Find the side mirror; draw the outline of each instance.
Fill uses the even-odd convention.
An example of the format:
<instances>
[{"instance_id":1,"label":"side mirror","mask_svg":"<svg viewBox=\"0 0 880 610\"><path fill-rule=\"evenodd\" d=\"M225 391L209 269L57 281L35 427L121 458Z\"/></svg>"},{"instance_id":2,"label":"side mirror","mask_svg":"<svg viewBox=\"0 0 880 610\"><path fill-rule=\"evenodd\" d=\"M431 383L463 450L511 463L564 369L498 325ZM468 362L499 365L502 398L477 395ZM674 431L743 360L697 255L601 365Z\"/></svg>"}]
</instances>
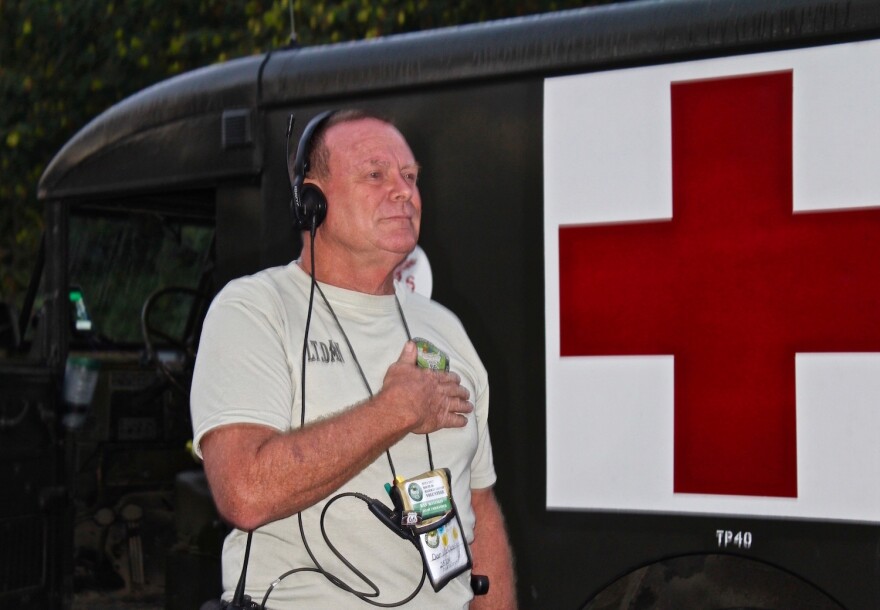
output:
<instances>
[{"instance_id":1,"label":"side mirror","mask_svg":"<svg viewBox=\"0 0 880 610\"><path fill-rule=\"evenodd\" d=\"M16 350L21 345L21 337L16 307L11 303L0 301L0 349L10 351Z\"/></svg>"}]
</instances>

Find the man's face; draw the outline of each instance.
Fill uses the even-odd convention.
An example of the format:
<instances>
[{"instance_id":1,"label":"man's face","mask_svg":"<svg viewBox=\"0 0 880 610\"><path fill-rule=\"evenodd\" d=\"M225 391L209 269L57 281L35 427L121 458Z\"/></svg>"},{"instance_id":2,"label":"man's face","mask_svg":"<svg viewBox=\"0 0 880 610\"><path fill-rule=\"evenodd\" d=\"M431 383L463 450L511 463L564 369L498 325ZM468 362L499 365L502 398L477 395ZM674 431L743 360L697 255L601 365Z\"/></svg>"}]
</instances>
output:
<instances>
[{"instance_id":1,"label":"man's face","mask_svg":"<svg viewBox=\"0 0 880 610\"><path fill-rule=\"evenodd\" d=\"M329 178L317 181L328 199L328 213L317 238L327 246L341 249L359 256L383 257L389 260L400 260L416 246L420 229L421 201L417 186L418 166L412 152L402 135L392 126L374 119L365 119L333 125L325 134L325 144L329 150Z\"/></svg>"}]
</instances>

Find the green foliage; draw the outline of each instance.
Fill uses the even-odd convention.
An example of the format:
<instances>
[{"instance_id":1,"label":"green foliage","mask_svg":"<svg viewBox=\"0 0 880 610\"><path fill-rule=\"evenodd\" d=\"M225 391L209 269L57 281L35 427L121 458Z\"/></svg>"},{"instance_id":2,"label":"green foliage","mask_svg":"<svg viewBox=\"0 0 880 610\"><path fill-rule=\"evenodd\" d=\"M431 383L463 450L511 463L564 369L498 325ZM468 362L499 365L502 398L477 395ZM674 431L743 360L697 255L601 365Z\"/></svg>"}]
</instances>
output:
<instances>
[{"instance_id":1,"label":"green foliage","mask_svg":"<svg viewBox=\"0 0 880 610\"><path fill-rule=\"evenodd\" d=\"M350 0L338 2L318 2L310 0L294 0L294 12L299 44L331 43L354 40L490 20L559 10L609 2L608 0L461 0L450 2L435 0ZM284 14L283 25L287 26L289 19ZM275 9L287 3L276 2Z\"/></svg>"},{"instance_id":2,"label":"green foliage","mask_svg":"<svg viewBox=\"0 0 880 610\"><path fill-rule=\"evenodd\" d=\"M201 66L286 45L290 37L290 3L285 0L0 0L0 227L0 299L19 301L35 257L41 229L40 209L36 199L36 185L47 163L68 138L103 110L132 93L169 76ZM292 0L299 45L338 42L573 7L601 1L463 0L453 3L430 0L345 0L337 2Z\"/></svg>"},{"instance_id":3,"label":"green foliage","mask_svg":"<svg viewBox=\"0 0 880 610\"><path fill-rule=\"evenodd\" d=\"M36 185L48 161L72 134L109 106L136 91L176 73L232 57L262 51L268 43L266 36L259 36L265 4L271 9L272 3L249 2L246 6L221 0L17 0L0 0L0 161L0 279L0 298L17 301L26 282L37 250L41 228L40 208L36 201Z\"/></svg>"}]
</instances>

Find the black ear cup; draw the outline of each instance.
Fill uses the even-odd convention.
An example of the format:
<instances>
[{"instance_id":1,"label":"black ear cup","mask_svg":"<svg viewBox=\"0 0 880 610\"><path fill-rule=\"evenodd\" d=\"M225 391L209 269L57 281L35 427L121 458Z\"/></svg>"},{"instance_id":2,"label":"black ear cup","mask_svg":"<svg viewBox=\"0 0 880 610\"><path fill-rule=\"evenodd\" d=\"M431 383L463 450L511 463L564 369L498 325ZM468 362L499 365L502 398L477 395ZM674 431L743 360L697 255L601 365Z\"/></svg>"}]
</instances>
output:
<instances>
[{"instance_id":1,"label":"black ear cup","mask_svg":"<svg viewBox=\"0 0 880 610\"><path fill-rule=\"evenodd\" d=\"M304 182L309 169L309 159L312 149L314 134L323 124L327 120L333 115L334 111L325 111L315 116L306 126L300 138L294 163L291 179L292 196L291 205L291 215L294 229L298 231L308 229L316 229L323 221L326 216L327 208L327 201L322 191L313 184L308 184Z\"/></svg>"},{"instance_id":2,"label":"black ear cup","mask_svg":"<svg viewBox=\"0 0 880 610\"><path fill-rule=\"evenodd\" d=\"M311 229L313 222L315 229L322 223L326 216L327 210L327 200L320 188L313 184L305 184L299 190L300 208L302 212L295 217L295 222L300 230L305 229Z\"/></svg>"}]
</instances>

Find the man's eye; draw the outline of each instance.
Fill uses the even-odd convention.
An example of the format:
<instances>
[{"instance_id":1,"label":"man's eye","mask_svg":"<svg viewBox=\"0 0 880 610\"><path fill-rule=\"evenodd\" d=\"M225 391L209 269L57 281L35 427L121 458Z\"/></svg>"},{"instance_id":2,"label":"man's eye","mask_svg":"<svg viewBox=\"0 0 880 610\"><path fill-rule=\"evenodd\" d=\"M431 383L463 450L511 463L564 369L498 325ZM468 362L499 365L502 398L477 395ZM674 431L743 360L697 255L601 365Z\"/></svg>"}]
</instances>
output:
<instances>
[{"instance_id":1,"label":"man's eye","mask_svg":"<svg viewBox=\"0 0 880 610\"><path fill-rule=\"evenodd\" d=\"M370 172L369 177L373 179L378 179L382 177L381 172L377 171L374 171Z\"/></svg>"}]
</instances>

